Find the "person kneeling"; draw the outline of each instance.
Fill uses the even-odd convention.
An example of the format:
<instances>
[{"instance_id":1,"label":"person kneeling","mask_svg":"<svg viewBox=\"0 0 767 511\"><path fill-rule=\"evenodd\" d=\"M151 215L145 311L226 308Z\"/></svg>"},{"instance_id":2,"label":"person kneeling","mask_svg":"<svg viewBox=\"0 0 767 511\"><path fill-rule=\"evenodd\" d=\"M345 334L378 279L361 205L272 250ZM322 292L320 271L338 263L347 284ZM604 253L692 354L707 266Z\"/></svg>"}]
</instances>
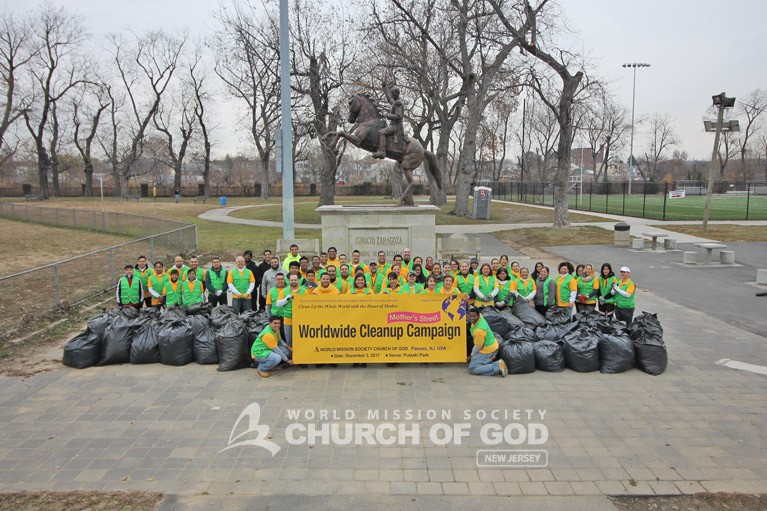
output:
<instances>
[{"instance_id":1,"label":"person kneeling","mask_svg":"<svg viewBox=\"0 0 767 511\"><path fill-rule=\"evenodd\" d=\"M257 366L258 374L263 378L268 378L271 370L284 361L288 366L293 364L291 359L292 355L292 350L280 337L280 330L281 318L277 316L273 316L269 318L269 323L259 335L254 342L251 349L251 355Z\"/></svg>"},{"instance_id":2,"label":"person kneeling","mask_svg":"<svg viewBox=\"0 0 767 511\"><path fill-rule=\"evenodd\" d=\"M472 308L468 315L470 323L470 331L474 345L473 349L467 360L469 363L468 370L470 374L491 376L499 373L503 378L509 373L505 362L501 359L496 360L498 353L499 345L486 320L481 316L480 309L476 308Z\"/></svg>"}]
</instances>

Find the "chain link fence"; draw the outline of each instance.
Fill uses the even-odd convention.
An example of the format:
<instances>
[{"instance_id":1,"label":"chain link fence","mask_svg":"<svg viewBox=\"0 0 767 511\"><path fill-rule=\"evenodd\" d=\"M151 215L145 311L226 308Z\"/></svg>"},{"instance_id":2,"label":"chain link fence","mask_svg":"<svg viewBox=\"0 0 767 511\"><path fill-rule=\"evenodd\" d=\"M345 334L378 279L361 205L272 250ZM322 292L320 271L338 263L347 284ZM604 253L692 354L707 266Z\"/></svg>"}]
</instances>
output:
<instances>
[{"instance_id":1,"label":"chain link fence","mask_svg":"<svg viewBox=\"0 0 767 511\"><path fill-rule=\"evenodd\" d=\"M0 340L7 338L20 328L32 324L48 313L67 309L114 288L118 280L124 273L125 264L135 264L139 255L146 255L150 264L158 259L170 265L170 259L177 254L191 254L197 250L197 226L155 218L124 214L6 204L0 204L0 217L11 219L139 237L139 239L93 251L74 257L0 278Z\"/></svg>"}]
</instances>

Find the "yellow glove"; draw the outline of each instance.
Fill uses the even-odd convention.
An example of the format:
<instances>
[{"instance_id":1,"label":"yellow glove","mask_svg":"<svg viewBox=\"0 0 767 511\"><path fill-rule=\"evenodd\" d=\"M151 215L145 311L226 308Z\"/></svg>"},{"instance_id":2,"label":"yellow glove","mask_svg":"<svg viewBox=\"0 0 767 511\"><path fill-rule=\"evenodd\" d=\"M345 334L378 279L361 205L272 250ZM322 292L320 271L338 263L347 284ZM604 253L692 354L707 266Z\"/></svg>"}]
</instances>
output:
<instances>
[{"instance_id":1,"label":"yellow glove","mask_svg":"<svg viewBox=\"0 0 767 511\"><path fill-rule=\"evenodd\" d=\"M251 298L251 294L247 293L242 293L241 295L240 293L240 298L243 299L249 299Z\"/></svg>"}]
</instances>

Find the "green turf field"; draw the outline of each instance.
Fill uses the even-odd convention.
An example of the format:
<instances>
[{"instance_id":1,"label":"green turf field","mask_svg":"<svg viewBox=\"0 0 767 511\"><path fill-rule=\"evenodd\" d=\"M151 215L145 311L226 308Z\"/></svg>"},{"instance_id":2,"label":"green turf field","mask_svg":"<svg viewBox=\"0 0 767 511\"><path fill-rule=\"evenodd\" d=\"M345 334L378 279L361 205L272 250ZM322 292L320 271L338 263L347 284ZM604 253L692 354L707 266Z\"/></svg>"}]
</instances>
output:
<instances>
[{"instance_id":1,"label":"green turf field","mask_svg":"<svg viewBox=\"0 0 767 511\"><path fill-rule=\"evenodd\" d=\"M647 195L590 195L585 192L581 198L572 192L569 197L569 205L570 209L665 220L702 220L706 196L689 196L673 199L665 198L665 211L663 194ZM767 220L767 195L737 196L717 194L712 196L709 219L714 220ZM553 205L551 195L546 195L544 205ZM541 195L537 195L534 202L541 205ZM527 197L529 202L533 202L533 195ZM518 200L516 196L510 200Z\"/></svg>"}]
</instances>

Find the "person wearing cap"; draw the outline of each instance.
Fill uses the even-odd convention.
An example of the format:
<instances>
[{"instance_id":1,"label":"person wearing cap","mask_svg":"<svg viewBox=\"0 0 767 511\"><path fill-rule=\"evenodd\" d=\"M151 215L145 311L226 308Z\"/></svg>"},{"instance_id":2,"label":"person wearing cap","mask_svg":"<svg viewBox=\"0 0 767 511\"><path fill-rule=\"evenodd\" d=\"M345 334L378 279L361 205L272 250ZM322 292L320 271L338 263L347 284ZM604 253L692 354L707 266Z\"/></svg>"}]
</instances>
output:
<instances>
[{"instance_id":1,"label":"person wearing cap","mask_svg":"<svg viewBox=\"0 0 767 511\"><path fill-rule=\"evenodd\" d=\"M479 274L478 267L479 267L479 263L478 258L474 257L470 259L469 266L469 271L472 275L476 275L475 276Z\"/></svg>"},{"instance_id":2,"label":"person wearing cap","mask_svg":"<svg viewBox=\"0 0 767 511\"><path fill-rule=\"evenodd\" d=\"M143 301L143 290L141 278L134 276L134 267L129 264L124 266L125 275L119 279L116 289L116 301L118 305L125 306L131 306L136 308L140 308Z\"/></svg>"},{"instance_id":3,"label":"person wearing cap","mask_svg":"<svg viewBox=\"0 0 767 511\"><path fill-rule=\"evenodd\" d=\"M291 262L295 261L296 262L300 262L301 257L299 253L299 248L297 244L291 244L290 246L289 253L285 257L282 264L283 269L287 271Z\"/></svg>"},{"instance_id":4,"label":"person wearing cap","mask_svg":"<svg viewBox=\"0 0 767 511\"><path fill-rule=\"evenodd\" d=\"M572 263L566 261L561 263L558 268L559 274L554 278L555 292L555 302L557 307L569 310L572 313L577 294L577 280L572 274L574 270Z\"/></svg>"},{"instance_id":5,"label":"person wearing cap","mask_svg":"<svg viewBox=\"0 0 767 511\"><path fill-rule=\"evenodd\" d=\"M636 287L630 276L630 268L624 265L620 270L620 281L613 283L611 293L615 298L615 310L614 314L616 319L624 322L627 327L631 325L635 308L635 297Z\"/></svg>"},{"instance_id":6,"label":"person wearing cap","mask_svg":"<svg viewBox=\"0 0 767 511\"><path fill-rule=\"evenodd\" d=\"M468 312L468 317L470 325L470 332L473 342L473 347L471 353L467 359L469 364L468 371L470 374L491 376L500 374L504 378L508 373L508 369L504 361L499 358L497 360L499 345L491 329L478 308L473 308Z\"/></svg>"},{"instance_id":7,"label":"person wearing cap","mask_svg":"<svg viewBox=\"0 0 767 511\"><path fill-rule=\"evenodd\" d=\"M384 273L378 271L378 263L375 261L370 261L369 267L370 275L369 273L370 285L371 289L375 294L379 294L384 286L386 282L386 278Z\"/></svg>"},{"instance_id":8,"label":"person wearing cap","mask_svg":"<svg viewBox=\"0 0 767 511\"><path fill-rule=\"evenodd\" d=\"M399 294L420 294L422 290L422 287L416 283L416 272L410 270L407 275L407 282L403 285L399 291Z\"/></svg>"}]
</instances>

